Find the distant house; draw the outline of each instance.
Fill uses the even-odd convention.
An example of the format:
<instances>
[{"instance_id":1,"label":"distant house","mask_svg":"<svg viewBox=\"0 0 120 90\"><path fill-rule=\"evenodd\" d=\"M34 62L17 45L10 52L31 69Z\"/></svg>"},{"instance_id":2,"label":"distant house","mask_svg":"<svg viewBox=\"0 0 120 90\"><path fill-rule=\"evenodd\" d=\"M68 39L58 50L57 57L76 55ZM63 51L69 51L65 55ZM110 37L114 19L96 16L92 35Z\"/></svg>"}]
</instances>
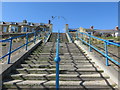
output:
<instances>
[{"instance_id":1,"label":"distant house","mask_svg":"<svg viewBox=\"0 0 120 90\"><path fill-rule=\"evenodd\" d=\"M106 33L110 34L114 37L116 37L120 36L120 28L119 30L118 26L116 26L115 29L103 30L94 30L97 32L101 33L103 35Z\"/></svg>"},{"instance_id":2,"label":"distant house","mask_svg":"<svg viewBox=\"0 0 120 90\"><path fill-rule=\"evenodd\" d=\"M120 36L120 31L116 26L116 29L108 29L102 30L98 29L94 29L92 25L90 28L91 29L88 29L80 27L79 30L81 32L90 33L94 34L95 33L100 33L102 35L109 34L114 37L116 37Z\"/></svg>"},{"instance_id":3,"label":"distant house","mask_svg":"<svg viewBox=\"0 0 120 90\"><path fill-rule=\"evenodd\" d=\"M80 27L79 30L81 32L88 33L89 35L89 33L93 34L95 31L93 28L93 26L91 26L90 29Z\"/></svg>"},{"instance_id":4,"label":"distant house","mask_svg":"<svg viewBox=\"0 0 120 90\"><path fill-rule=\"evenodd\" d=\"M16 33L29 32L34 32L35 30L39 30L35 28L39 27L39 29L43 31L47 31L52 29L52 24L37 23L28 22L26 21L28 20L23 20L23 22L0 22L0 26L1 32L6 33Z\"/></svg>"},{"instance_id":5,"label":"distant house","mask_svg":"<svg viewBox=\"0 0 120 90\"><path fill-rule=\"evenodd\" d=\"M120 37L120 30L118 31L116 31L115 36L116 37Z\"/></svg>"},{"instance_id":6,"label":"distant house","mask_svg":"<svg viewBox=\"0 0 120 90\"><path fill-rule=\"evenodd\" d=\"M116 30L112 29L104 30L100 30L98 30L100 29L94 30L102 35L109 34L114 37L115 37Z\"/></svg>"}]
</instances>

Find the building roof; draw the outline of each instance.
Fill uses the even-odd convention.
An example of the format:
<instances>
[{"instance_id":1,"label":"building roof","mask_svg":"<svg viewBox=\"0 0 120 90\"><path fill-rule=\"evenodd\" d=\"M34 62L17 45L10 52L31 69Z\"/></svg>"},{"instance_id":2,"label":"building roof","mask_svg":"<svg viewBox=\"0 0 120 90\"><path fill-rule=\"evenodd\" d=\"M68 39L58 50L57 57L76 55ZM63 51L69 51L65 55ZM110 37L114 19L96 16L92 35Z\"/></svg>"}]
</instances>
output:
<instances>
[{"instance_id":1,"label":"building roof","mask_svg":"<svg viewBox=\"0 0 120 90\"><path fill-rule=\"evenodd\" d=\"M12 25L23 26L21 25L25 26L23 25L28 26L37 26L48 27L49 25L48 24L40 23L35 23L29 22L25 23L21 22L0 22L0 25Z\"/></svg>"},{"instance_id":2,"label":"building roof","mask_svg":"<svg viewBox=\"0 0 120 90\"><path fill-rule=\"evenodd\" d=\"M98 29L89 29L80 27L80 30L87 32L94 32L92 31L103 33L111 33L118 32L118 30L112 29L102 29L104 30Z\"/></svg>"},{"instance_id":3,"label":"building roof","mask_svg":"<svg viewBox=\"0 0 120 90\"><path fill-rule=\"evenodd\" d=\"M104 33L110 33L119 32L117 30L113 29L109 29L101 30L97 29L94 31Z\"/></svg>"}]
</instances>

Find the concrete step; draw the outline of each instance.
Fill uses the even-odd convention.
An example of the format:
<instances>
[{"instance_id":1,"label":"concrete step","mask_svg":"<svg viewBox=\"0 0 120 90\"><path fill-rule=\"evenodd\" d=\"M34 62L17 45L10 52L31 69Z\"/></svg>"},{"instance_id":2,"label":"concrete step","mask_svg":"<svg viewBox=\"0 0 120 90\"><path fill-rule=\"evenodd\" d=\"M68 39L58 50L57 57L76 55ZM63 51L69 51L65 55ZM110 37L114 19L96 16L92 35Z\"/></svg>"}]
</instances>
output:
<instances>
[{"instance_id":1,"label":"concrete step","mask_svg":"<svg viewBox=\"0 0 120 90\"><path fill-rule=\"evenodd\" d=\"M40 58L36 57L30 58L32 57L27 57L29 58L25 59L25 61L29 60L27 61L34 60L38 61L41 60L50 60L55 58L49 57L42 57Z\"/></svg>"},{"instance_id":2,"label":"concrete step","mask_svg":"<svg viewBox=\"0 0 120 90\"><path fill-rule=\"evenodd\" d=\"M59 77L60 80L63 81L79 81L83 80L87 81L91 81L95 80L93 81L100 80L108 79L110 78L106 75L98 74L88 74L84 75L86 74L81 75L77 74L60 74ZM10 79L23 80L56 80L56 74L13 74L8 77L9 79L12 78ZM103 77L104 75L104 79Z\"/></svg>"},{"instance_id":3,"label":"concrete step","mask_svg":"<svg viewBox=\"0 0 120 90\"><path fill-rule=\"evenodd\" d=\"M22 68L20 67L24 68L55 68L57 66L53 65L43 64L22 64L17 67Z\"/></svg>"},{"instance_id":4,"label":"concrete step","mask_svg":"<svg viewBox=\"0 0 120 90\"><path fill-rule=\"evenodd\" d=\"M62 63L70 63L74 62L79 63L94 63L93 61L83 60L85 59L75 60L66 59L68 60L65 59L64 61L63 59L59 62ZM30 62L34 62L38 63L43 62L49 62L53 63L54 61L54 57L53 59L51 58L45 58L47 59L42 58L44 59L39 60L41 59L37 60L33 59L34 60L26 60L24 61L29 63Z\"/></svg>"},{"instance_id":5,"label":"concrete step","mask_svg":"<svg viewBox=\"0 0 120 90\"><path fill-rule=\"evenodd\" d=\"M24 64L45 64L54 65L57 64L53 61L47 60L49 61L37 61L33 60L35 61L24 61ZM71 65L69 64L75 65L73 64L79 65L86 64L84 65L88 65L92 64L90 63L95 64L94 62L88 63L90 62L87 62L83 61L85 62L81 61L76 62L74 61L75 62L70 61L72 62L68 61L61 61L60 63L61 65L66 64Z\"/></svg>"},{"instance_id":6,"label":"concrete step","mask_svg":"<svg viewBox=\"0 0 120 90\"><path fill-rule=\"evenodd\" d=\"M75 44L71 43L60 43L60 56L61 60L60 65L60 88L68 88L66 89L73 88L77 88L76 90L80 89L86 90L86 88L91 88L91 90L101 89L104 90L113 90L113 88L111 88L117 85L110 81L111 82L109 85L109 77L105 74L104 73L95 63L90 60L86 58L86 55L82 55L84 54L77 48ZM3 89L7 88L10 89L19 89L21 88L26 90L26 89L28 90L32 88L34 89L48 88L55 88L56 67L56 63L54 61L56 47L55 43L51 42L48 42L50 43L46 43L43 47L38 47L35 51L31 53L28 58L24 59L24 62L23 62L16 68L4 79L3 84Z\"/></svg>"},{"instance_id":7,"label":"concrete step","mask_svg":"<svg viewBox=\"0 0 120 90\"><path fill-rule=\"evenodd\" d=\"M10 88L8 89L12 88L10 89L15 88L20 88L18 89L22 88L26 89L31 88L55 88L55 81L40 80L35 81L37 80L24 80L26 81L22 80L11 80L13 81L4 82L4 88ZM104 80L100 80L98 81L75 81L77 82L73 81L68 81L70 82L66 81L62 81L58 82L60 83L60 88L68 88L72 87L77 88L81 88L85 90L85 89L89 89L91 88L92 90L95 89L93 90L97 89L108 90L112 90L114 89L110 86L115 86L115 84L108 85Z\"/></svg>"},{"instance_id":8,"label":"concrete step","mask_svg":"<svg viewBox=\"0 0 120 90\"><path fill-rule=\"evenodd\" d=\"M22 64L17 67L30 68L55 68L56 66L56 65L42 64ZM72 65L74 64L70 65L63 65L65 64L61 65L60 63L60 68L76 68L74 67L81 68L88 68L95 67L100 68L96 65L94 65L94 66L90 64L91 65Z\"/></svg>"},{"instance_id":9,"label":"concrete step","mask_svg":"<svg viewBox=\"0 0 120 90\"><path fill-rule=\"evenodd\" d=\"M45 73L49 74L52 74L56 72L56 69L55 68L49 69L35 68L30 69L26 68L20 68L12 71L14 72L12 73L16 73L27 74L47 74ZM104 71L99 69L100 70L96 70L96 68L81 68L79 69L73 68L71 69L66 70L68 69L64 70L66 69L60 69L60 74L65 74L69 73L67 74L72 73L70 74L75 73L85 74L88 73L99 73L97 72L101 73Z\"/></svg>"},{"instance_id":10,"label":"concrete step","mask_svg":"<svg viewBox=\"0 0 120 90\"><path fill-rule=\"evenodd\" d=\"M44 57L46 56L36 57L38 56L33 57L29 57L26 59L30 60L34 60L32 59L39 60L43 60L50 59L54 59L56 57L52 55L53 56L48 56ZM90 60L85 58L86 57L69 57L61 56L60 55L61 61L66 60L71 60L69 59L76 60Z\"/></svg>"},{"instance_id":11,"label":"concrete step","mask_svg":"<svg viewBox=\"0 0 120 90\"><path fill-rule=\"evenodd\" d=\"M90 65L94 66L95 65L93 61L92 65L91 63L82 63L70 62L72 63L68 62L69 63L60 62L60 65L71 65L71 66L75 65L78 66L76 65L81 66ZM41 64L39 65L43 64L44 66L44 64L51 65L55 65L57 63L49 61L47 62L36 62L32 61L34 62L28 61L26 62L21 63L24 64L35 64L33 65L37 64Z\"/></svg>"},{"instance_id":12,"label":"concrete step","mask_svg":"<svg viewBox=\"0 0 120 90\"><path fill-rule=\"evenodd\" d=\"M57 67L54 65L46 65L48 66L40 65L42 66L38 65L31 65L33 66L29 65L22 65L24 66L19 66L19 68L28 68L29 69L38 68L51 69L53 68L54 69ZM85 68L83 69L87 68L85 69L90 68L91 68L91 69L95 67L92 66L87 65L89 66L85 65L87 66L81 66L83 65L79 66L73 65L75 66L67 65L68 66L64 65L60 65L60 69L68 69L66 70L71 69L76 69Z\"/></svg>"}]
</instances>

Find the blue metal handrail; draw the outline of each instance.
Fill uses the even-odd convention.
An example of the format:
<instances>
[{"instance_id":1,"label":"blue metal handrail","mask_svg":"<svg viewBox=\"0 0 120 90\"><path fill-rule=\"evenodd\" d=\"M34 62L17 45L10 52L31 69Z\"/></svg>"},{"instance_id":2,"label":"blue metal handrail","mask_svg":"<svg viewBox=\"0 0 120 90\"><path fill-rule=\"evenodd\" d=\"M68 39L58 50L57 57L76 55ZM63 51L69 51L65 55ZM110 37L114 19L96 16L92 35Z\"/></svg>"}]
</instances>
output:
<instances>
[{"instance_id":1,"label":"blue metal handrail","mask_svg":"<svg viewBox=\"0 0 120 90\"><path fill-rule=\"evenodd\" d=\"M71 41L73 42L73 39L71 34L68 29L68 32L67 32L69 36Z\"/></svg>"},{"instance_id":2,"label":"blue metal handrail","mask_svg":"<svg viewBox=\"0 0 120 90\"><path fill-rule=\"evenodd\" d=\"M25 46L26 46L26 51L28 47L28 45L29 43L34 42L35 44L36 40L36 37L37 39L36 34L41 31L38 31L40 30L33 32L32 33L28 33L21 35L9 38L9 39L4 40L0 40L0 42L9 42L10 43L8 53L4 55L1 57L0 56L0 60L6 57L7 55L8 57L7 64L10 64L11 56L12 53L16 51ZM22 45L21 46L16 48L17 49L12 50L12 40L20 37L24 37L22 36L26 36L26 43ZM32 40L28 41L28 35L30 34L34 34L34 39ZM39 37L39 36L38 35L38 37Z\"/></svg>"},{"instance_id":3,"label":"blue metal handrail","mask_svg":"<svg viewBox=\"0 0 120 90\"><path fill-rule=\"evenodd\" d=\"M116 46L120 47L120 45L116 43L108 41L108 40L103 39L93 36L90 34L85 33L77 31L76 34L76 38L80 40L84 43L88 45L89 46L89 50L91 53L92 49L93 49L97 51L102 54L102 55L106 57L106 66L110 65L109 64L108 59L117 64L118 65L120 65L120 63L112 58L108 55L108 50L107 45L111 44ZM104 43L104 47L105 53L99 50L91 44L91 38L92 38L103 41ZM79 32L82 36L85 35L89 37L89 42L86 42L84 39L83 41L83 37L79 38L81 37L78 37Z\"/></svg>"},{"instance_id":4,"label":"blue metal handrail","mask_svg":"<svg viewBox=\"0 0 120 90\"><path fill-rule=\"evenodd\" d=\"M60 60L59 53L59 39L60 41L59 37L59 33L58 31L58 36L56 46L56 58L55 56L54 60L56 63L56 90L59 90L59 63L61 59Z\"/></svg>"},{"instance_id":5,"label":"blue metal handrail","mask_svg":"<svg viewBox=\"0 0 120 90\"><path fill-rule=\"evenodd\" d=\"M51 31L48 31L48 32L45 37L44 40L45 43L47 39L51 33Z\"/></svg>"}]
</instances>

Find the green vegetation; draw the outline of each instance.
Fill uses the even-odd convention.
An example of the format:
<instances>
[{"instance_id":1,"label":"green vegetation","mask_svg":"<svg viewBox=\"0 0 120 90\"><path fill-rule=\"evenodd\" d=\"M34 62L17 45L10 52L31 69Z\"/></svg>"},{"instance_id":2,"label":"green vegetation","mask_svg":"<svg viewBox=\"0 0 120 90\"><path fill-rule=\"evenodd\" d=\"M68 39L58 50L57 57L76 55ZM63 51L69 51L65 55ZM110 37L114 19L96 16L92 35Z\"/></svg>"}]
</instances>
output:
<instances>
[{"instance_id":1,"label":"green vegetation","mask_svg":"<svg viewBox=\"0 0 120 90\"><path fill-rule=\"evenodd\" d=\"M113 36L107 37L102 37L104 36L100 37L97 38L107 39L105 40L111 40L109 39L116 41L120 41L120 36L118 37L111 37Z\"/></svg>"}]
</instances>

